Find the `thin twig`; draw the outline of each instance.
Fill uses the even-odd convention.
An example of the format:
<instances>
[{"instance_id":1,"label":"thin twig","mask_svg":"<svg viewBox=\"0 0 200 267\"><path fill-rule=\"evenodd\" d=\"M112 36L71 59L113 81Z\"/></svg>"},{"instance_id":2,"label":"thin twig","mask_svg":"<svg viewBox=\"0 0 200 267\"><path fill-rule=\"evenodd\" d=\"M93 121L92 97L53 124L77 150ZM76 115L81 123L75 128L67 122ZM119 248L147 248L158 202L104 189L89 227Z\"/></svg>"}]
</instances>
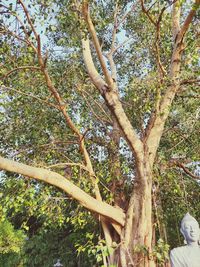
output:
<instances>
[{"instance_id":1,"label":"thin twig","mask_svg":"<svg viewBox=\"0 0 200 267\"><path fill-rule=\"evenodd\" d=\"M67 163L59 163L47 166L46 168L66 168L66 166L70 166L72 167L77 166L89 172L88 168L84 165L79 163L69 162L65 162Z\"/></svg>"},{"instance_id":2,"label":"thin twig","mask_svg":"<svg viewBox=\"0 0 200 267\"><path fill-rule=\"evenodd\" d=\"M118 6L118 2L116 2L116 4L114 14L114 25L112 33L112 40L110 53L112 53L113 49L114 51L116 38L117 29L118 25L117 27L117 20Z\"/></svg>"},{"instance_id":3,"label":"thin twig","mask_svg":"<svg viewBox=\"0 0 200 267\"><path fill-rule=\"evenodd\" d=\"M117 25L117 29L118 29L120 25L124 22L130 13L133 12L136 6L137 2L133 4L130 10L126 13L124 15Z\"/></svg>"},{"instance_id":4,"label":"thin twig","mask_svg":"<svg viewBox=\"0 0 200 267\"><path fill-rule=\"evenodd\" d=\"M19 70L23 70L27 69L34 70L41 70L41 68L40 67L30 66L23 66L15 68L8 72L4 75L4 78L6 78L12 74L13 73Z\"/></svg>"},{"instance_id":5,"label":"thin twig","mask_svg":"<svg viewBox=\"0 0 200 267\"><path fill-rule=\"evenodd\" d=\"M200 83L200 79L193 79L189 80L184 80L180 82L180 85L183 85L196 83Z\"/></svg>"},{"instance_id":6,"label":"thin twig","mask_svg":"<svg viewBox=\"0 0 200 267\"><path fill-rule=\"evenodd\" d=\"M112 124L112 121L105 110L103 108L101 104L99 103L94 99L93 98L87 91L82 88L81 89L78 85L77 87L78 91L83 95L86 94L88 98L89 96L92 100L105 115L106 116L108 120L105 120L106 123Z\"/></svg>"},{"instance_id":7,"label":"thin twig","mask_svg":"<svg viewBox=\"0 0 200 267\"><path fill-rule=\"evenodd\" d=\"M5 28L4 27L5 31L0 32L3 33L8 33L9 35L13 35L12 36L20 41L21 41L27 44L27 45L31 45L29 41L25 39L24 39L21 37L16 33Z\"/></svg>"},{"instance_id":8,"label":"thin twig","mask_svg":"<svg viewBox=\"0 0 200 267\"><path fill-rule=\"evenodd\" d=\"M123 42L113 49L112 53L114 54L117 50L126 45L133 37L132 36L127 39L123 41Z\"/></svg>"},{"instance_id":9,"label":"thin twig","mask_svg":"<svg viewBox=\"0 0 200 267\"><path fill-rule=\"evenodd\" d=\"M27 9L22 0L18 0L22 7L24 11L28 21L29 25L30 25L32 30L33 30L36 40L38 40L38 35L32 22L31 18Z\"/></svg>"},{"instance_id":10,"label":"thin twig","mask_svg":"<svg viewBox=\"0 0 200 267\"><path fill-rule=\"evenodd\" d=\"M182 168L185 173L191 177L195 179L200 180L200 176L194 174L182 163L178 161L173 161L173 163L174 165L179 167Z\"/></svg>"},{"instance_id":11,"label":"thin twig","mask_svg":"<svg viewBox=\"0 0 200 267\"><path fill-rule=\"evenodd\" d=\"M144 0L140 0L141 4L142 10L146 15L149 19L151 23L155 26L156 26L156 22L151 16L149 13L149 11L145 8L144 4Z\"/></svg>"},{"instance_id":12,"label":"thin twig","mask_svg":"<svg viewBox=\"0 0 200 267\"><path fill-rule=\"evenodd\" d=\"M59 109L59 106L55 105L52 103L50 103L46 101L45 100L30 94L25 93L19 90L13 89L15 88L6 87L2 86L1 89L6 90L4 89L8 89L10 90L18 93L22 95L24 95L28 97L30 97L41 102L46 104L57 109Z\"/></svg>"},{"instance_id":13,"label":"thin twig","mask_svg":"<svg viewBox=\"0 0 200 267\"><path fill-rule=\"evenodd\" d=\"M36 47L34 45L30 40L29 38L29 34L27 30L26 29L25 25L24 24L18 15L14 12L9 12L10 14L11 15L15 17L20 24L21 25L21 29L22 29L26 37L26 43L29 45L36 51ZM16 34L16 36L20 36L18 35ZM20 40L19 38L21 37L17 38ZM22 38L21 40L23 40Z\"/></svg>"},{"instance_id":14,"label":"thin twig","mask_svg":"<svg viewBox=\"0 0 200 267\"><path fill-rule=\"evenodd\" d=\"M97 119L97 120L101 121L105 128L106 128L105 122L110 124L109 121L103 119L98 116L92 107L86 96L85 97L83 93L82 95L86 102L89 108L92 113Z\"/></svg>"}]
</instances>

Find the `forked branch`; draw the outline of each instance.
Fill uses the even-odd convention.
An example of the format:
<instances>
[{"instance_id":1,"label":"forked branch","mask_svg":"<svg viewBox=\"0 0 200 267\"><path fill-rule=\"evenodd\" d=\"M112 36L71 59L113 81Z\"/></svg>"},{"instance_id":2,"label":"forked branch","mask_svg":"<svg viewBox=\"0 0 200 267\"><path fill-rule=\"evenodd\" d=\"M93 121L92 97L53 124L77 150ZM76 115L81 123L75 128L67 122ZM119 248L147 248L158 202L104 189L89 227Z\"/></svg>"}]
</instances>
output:
<instances>
[{"instance_id":1,"label":"forked branch","mask_svg":"<svg viewBox=\"0 0 200 267\"><path fill-rule=\"evenodd\" d=\"M119 98L119 95L116 89L116 85L109 72L104 64L105 63L103 57L99 44L99 43L95 29L88 12L88 6L87 1L85 1L83 6L85 19L87 21L89 32L93 38L93 42L97 53L99 61L102 67L102 70L106 78L106 82L101 78L96 69L92 58L89 40L90 39L82 40L84 61L89 75L93 83L97 87L104 98L107 105L113 115L114 115L123 134L135 155L137 160L142 157L143 145L132 126L124 110Z\"/></svg>"},{"instance_id":2,"label":"forked branch","mask_svg":"<svg viewBox=\"0 0 200 267\"><path fill-rule=\"evenodd\" d=\"M162 135L165 123L169 113L172 102L176 94L180 87L180 77L181 57L183 52L185 48L182 44L184 35L188 29L191 22L196 12L198 5L199 7L200 0L195 0L196 8L192 8L181 28L180 23L180 6L178 2L175 2L173 6L172 17L172 22L173 46L173 51L171 61L170 69L170 73L171 85L167 89L163 97L159 108L159 112L153 121L152 127L148 134L147 143L149 150L152 165L153 163L157 149L159 145L160 139Z\"/></svg>"},{"instance_id":3,"label":"forked branch","mask_svg":"<svg viewBox=\"0 0 200 267\"><path fill-rule=\"evenodd\" d=\"M89 10L88 1L83 1L83 13L85 20L87 23L90 33L92 37L93 41L97 54L98 58L102 68L102 70L104 74L107 85L111 88L112 88L113 84L113 80L106 66L105 59L104 61L103 55L99 41L94 27L93 23L91 19Z\"/></svg>"}]
</instances>

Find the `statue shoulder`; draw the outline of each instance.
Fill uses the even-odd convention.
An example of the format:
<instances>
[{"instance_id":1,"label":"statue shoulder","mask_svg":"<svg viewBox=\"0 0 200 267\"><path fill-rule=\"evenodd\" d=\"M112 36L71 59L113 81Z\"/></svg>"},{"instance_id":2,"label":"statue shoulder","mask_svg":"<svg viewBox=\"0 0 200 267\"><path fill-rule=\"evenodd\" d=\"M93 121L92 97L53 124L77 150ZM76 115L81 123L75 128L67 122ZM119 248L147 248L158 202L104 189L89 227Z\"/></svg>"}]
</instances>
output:
<instances>
[{"instance_id":1,"label":"statue shoulder","mask_svg":"<svg viewBox=\"0 0 200 267\"><path fill-rule=\"evenodd\" d=\"M184 263L184 254L185 256L187 254L186 250L187 250L186 246L183 246L175 248L170 251L170 258L171 266L174 267L181 267L185 266Z\"/></svg>"},{"instance_id":2,"label":"statue shoulder","mask_svg":"<svg viewBox=\"0 0 200 267\"><path fill-rule=\"evenodd\" d=\"M187 250L185 249L187 249L187 245L182 246L178 247L172 249L171 251Z\"/></svg>"},{"instance_id":3,"label":"statue shoulder","mask_svg":"<svg viewBox=\"0 0 200 267\"><path fill-rule=\"evenodd\" d=\"M173 256L179 256L179 258L182 254L183 256L185 252L186 254L187 248L187 246L180 246L182 247L178 247L171 250L170 254L171 258Z\"/></svg>"}]
</instances>

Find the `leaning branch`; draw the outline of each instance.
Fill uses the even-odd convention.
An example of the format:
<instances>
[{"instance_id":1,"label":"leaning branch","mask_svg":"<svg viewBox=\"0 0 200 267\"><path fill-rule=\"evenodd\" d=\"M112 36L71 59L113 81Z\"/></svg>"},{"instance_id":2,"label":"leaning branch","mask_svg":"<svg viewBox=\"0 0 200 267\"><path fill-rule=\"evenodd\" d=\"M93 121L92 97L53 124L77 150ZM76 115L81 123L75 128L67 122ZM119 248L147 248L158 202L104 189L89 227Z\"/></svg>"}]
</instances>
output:
<instances>
[{"instance_id":1,"label":"leaning branch","mask_svg":"<svg viewBox=\"0 0 200 267\"><path fill-rule=\"evenodd\" d=\"M194 16L195 16L196 12L200 5L200 0L196 0L186 19L185 20L185 21L182 26L179 34L181 39L182 38L183 38L189 27L191 23Z\"/></svg>"},{"instance_id":2,"label":"leaning branch","mask_svg":"<svg viewBox=\"0 0 200 267\"><path fill-rule=\"evenodd\" d=\"M115 208L104 202L99 201L89 195L82 190L71 182L59 174L45 169L41 168L34 167L4 158L0 156L0 169L8 171L17 173L28 177L36 179L55 186L59 188L64 191L73 198L77 200L80 204L86 208L91 211L99 214L105 217L112 222L118 223L119 225L123 226L124 224L125 215L121 209Z\"/></svg>"}]
</instances>

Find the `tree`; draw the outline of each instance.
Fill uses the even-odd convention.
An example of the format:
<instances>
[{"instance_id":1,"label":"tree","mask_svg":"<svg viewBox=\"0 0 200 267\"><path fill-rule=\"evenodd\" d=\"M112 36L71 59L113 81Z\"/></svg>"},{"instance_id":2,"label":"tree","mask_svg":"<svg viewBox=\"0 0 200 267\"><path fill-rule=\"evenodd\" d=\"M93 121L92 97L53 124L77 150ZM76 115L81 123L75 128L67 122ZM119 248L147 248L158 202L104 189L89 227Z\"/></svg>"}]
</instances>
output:
<instances>
[{"instance_id":1,"label":"tree","mask_svg":"<svg viewBox=\"0 0 200 267\"><path fill-rule=\"evenodd\" d=\"M7 262L7 266L12 266L18 264L19 264L20 258L20 250L25 241L25 237L24 233L20 230L14 230L13 226L7 221L5 221L0 223L0 242L1 246L0 257L1 266L5 266Z\"/></svg>"},{"instance_id":2,"label":"tree","mask_svg":"<svg viewBox=\"0 0 200 267\"><path fill-rule=\"evenodd\" d=\"M27 82L45 81L45 86L41 85L33 89L34 94L20 93L40 102L46 107L59 111L68 128L65 136L73 135L70 141L76 142L75 151L70 150L68 155L74 155L71 162L60 163L61 155L57 157L57 161L50 160L42 159L43 164L53 162L49 168L64 167L69 171L69 167L75 168L79 167L89 179L91 184L87 193L64 176L71 176L39 167L34 167L11 160L0 156L0 168L48 183L59 188L78 201L84 207L96 214L101 222L107 246L112 247L114 242L118 243L115 253L108 255L104 261L104 265L115 264L119 266L155 266L155 259L153 255L152 187L158 155L158 150L167 120L174 113L170 113L175 97L182 89L183 85L192 90L198 82L196 52L194 36L196 30L195 17L200 1L198 0L188 6L187 1L161 1L157 2L147 1L132 2L126 1L117 1L106 3L99 1L71 1L57 5L58 10L57 25L50 25L49 29L56 44L65 46L74 54L74 58L66 58L72 64L77 61L83 63L73 68L69 63L68 79L65 72L59 82L55 66L62 66L64 58L56 60L49 56L42 46L41 37L37 30L37 2L31 1L35 9L35 14L31 16L34 8L28 7L20 0L18 4L21 8L20 14L15 11L12 6L2 5L4 14L8 19L1 31L4 37L2 42L6 51L2 60L5 65L3 72L5 84L1 87L20 94L18 87L27 86ZM100 164L104 159L98 160L93 157L94 149L99 149L96 144L100 144L100 150L105 158L110 160L107 169ZM111 195L111 202L104 194L99 181L100 169ZM40 9L46 19L52 4L40 2ZM15 96L6 94L7 105L14 101L22 101ZM19 26L16 30L9 23L10 16L14 16ZM84 103L73 101L80 95L89 108L86 113ZM22 70L31 70L37 74L24 77L24 73L20 74ZM33 121L33 116L29 111L27 116L23 115L25 121ZM7 154L10 158L13 154L8 152L8 148L3 147L2 154ZM186 64L190 53L194 53L193 61ZM63 89L63 79L69 89L66 93ZM131 38L121 42L122 35L126 35ZM183 163L175 162L179 167L187 169ZM90 119L88 115L92 115L92 125L94 130L90 129ZM19 53L15 53L9 44L13 44ZM105 179L106 171L109 171L111 179ZM82 59L75 57L80 56L80 45L82 45ZM24 157L27 162L34 161L31 157ZM129 40L128 49L123 48ZM93 97L91 106L88 97ZM27 139L21 138L21 145ZM58 140L50 140L53 145ZM122 144L127 148L122 152ZM41 163L40 159L36 157L36 162ZM47 134L54 132L48 129ZM123 167L128 170L126 175ZM17 144L12 144L15 149ZM13 79L10 75L16 75ZM101 147L107 147L106 151ZM53 115L54 111L48 113ZM96 142L94 137L98 137Z\"/></svg>"}]
</instances>

